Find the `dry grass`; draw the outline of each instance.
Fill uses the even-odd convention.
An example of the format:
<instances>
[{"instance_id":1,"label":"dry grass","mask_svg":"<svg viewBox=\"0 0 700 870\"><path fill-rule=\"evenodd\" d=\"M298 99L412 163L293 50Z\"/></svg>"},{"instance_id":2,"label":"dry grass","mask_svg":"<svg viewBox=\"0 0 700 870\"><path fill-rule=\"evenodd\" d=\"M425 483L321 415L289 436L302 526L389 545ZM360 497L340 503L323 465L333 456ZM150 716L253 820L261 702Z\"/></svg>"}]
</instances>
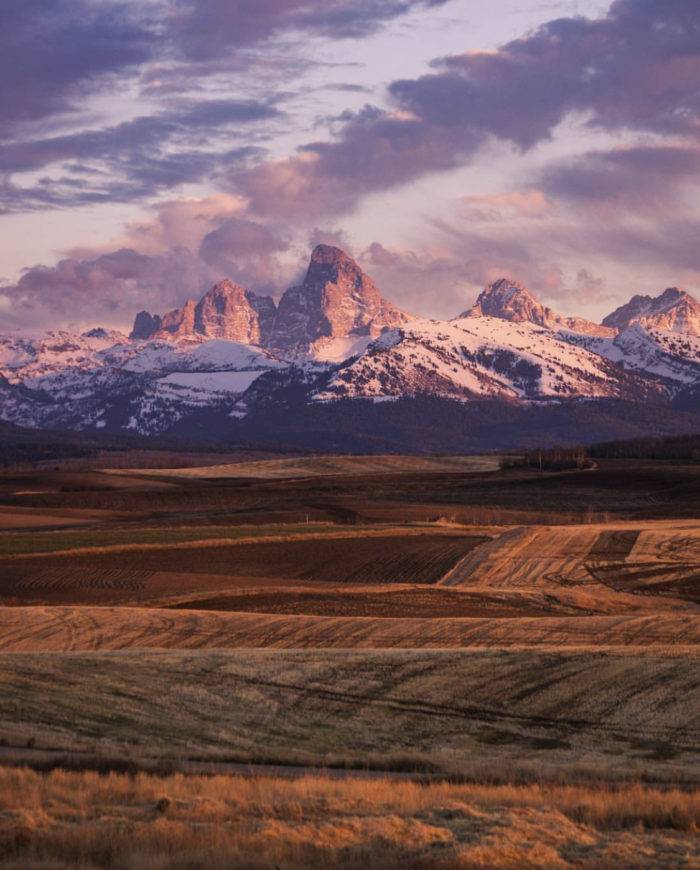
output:
<instances>
[{"instance_id":1,"label":"dry grass","mask_svg":"<svg viewBox=\"0 0 700 870\"><path fill-rule=\"evenodd\" d=\"M418 763L457 774L485 761L496 767L517 762L552 769L583 765L597 766L611 776L644 775L700 780L700 701L696 652L630 651L531 651L239 651L3 654L0 658L0 736L12 747L23 747L32 739L37 750L84 751L99 755L247 761L260 760L317 765L341 762L360 766L378 759L414 757Z\"/></svg>"},{"instance_id":2,"label":"dry grass","mask_svg":"<svg viewBox=\"0 0 700 870\"><path fill-rule=\"evenodd\" d=\"M332 781L318 777L295 780L183 776L157 777L54 772L47 776L20 769L0 771L0 866L10 869L95 867L149 870L244 867L249 868L440 868L697 867L700 860L700 797L696 794L628 786L619 789L533 786L529 787L399 783L392 781Z\"/></svg>"},{"instance_id":3,"label":"dry grass","mask_svg":"<svg viewBox=\"0 0 700 870\"><path fill-rule=\"evenodd\" d=\"M606 649L610 647L677 647L683 649L700 645L700 615L679 613L635 614L609 616L493 617L456 618L321 616L153 608L68 606L0 607L0 648L3 652L167 649L176 650L261 648L282 650L303 649L428 649L495 648ZM166 576L165 584L173 581Z\"/></svg>"}]
</instances>

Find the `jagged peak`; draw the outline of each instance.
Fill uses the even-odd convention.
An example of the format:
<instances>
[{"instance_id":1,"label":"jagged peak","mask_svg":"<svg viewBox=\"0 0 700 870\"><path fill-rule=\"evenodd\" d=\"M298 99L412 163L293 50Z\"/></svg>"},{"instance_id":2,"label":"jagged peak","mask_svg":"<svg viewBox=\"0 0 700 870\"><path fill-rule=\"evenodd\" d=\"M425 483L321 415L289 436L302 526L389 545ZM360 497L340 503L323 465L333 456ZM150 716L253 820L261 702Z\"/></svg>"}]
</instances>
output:
<instances>
[{"instance_id":1,"label":"jagged peak","mask_svg":"<svg viewBox=\"0 0 700 870\"><path fill-rule=\"evenodd\" d=\"M228 278L224 278L216 283L206 292L202 298L203 299L209 296L225 294L249 294L249 291L241 285Z\"/></svg>"},{"instance_id":2,"label":"jagged peak","mask_svg":"<svg viewBox=\"0 0 700 870\"><path fill-rule=\"evenodd\" d=\"M545 318L545 308L526 286L508 277L502 277L489 284L482 290L473 306L461 315L470 317L489 316L516 322L530 321L543 325Z\"/></svg>"},{"instance_id":3,"label":"jagged peak","mask_svg":"<svg viewBox=\"0 0 700 870\"><path fill-rule=\"evenodd\" d=\"M643 326L696 335L700 334L700 303L686 290L675 286L667 288L655 297L648 295L635 295L626 303L604 318L603 324L619 331L627 329L637 324Z\"/></svg>"},{"instance_id":4,"label":"jagged peak","mask_svg":"<svg viewBox=\"0 0 700 870\"><path fill-rule=\"evenodd\" d=\"M613 336L614 330L591 322L583 318L565 316L543 305L526 286L512 279L503 277L486 286L480 294L472 308L464 312L460 317L492 317L513 322L527 322L553 330L564 330L602 336Z\"/></svg>"}]
</instances>

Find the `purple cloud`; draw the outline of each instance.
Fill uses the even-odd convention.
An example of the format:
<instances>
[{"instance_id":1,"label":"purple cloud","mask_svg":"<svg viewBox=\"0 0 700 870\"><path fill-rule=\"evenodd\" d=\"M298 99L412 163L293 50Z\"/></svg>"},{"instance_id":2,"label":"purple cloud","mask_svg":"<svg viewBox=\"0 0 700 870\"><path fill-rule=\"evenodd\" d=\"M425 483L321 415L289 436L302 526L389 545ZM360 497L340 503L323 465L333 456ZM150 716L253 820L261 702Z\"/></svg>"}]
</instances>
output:
<instances>
[{"instance_id":1,"label":"purple cloud","mask_svg":"<svg viewBox=\"0 0 700 870\"><path fill-rule=\"evenodd\" d=\"M0 110L4 123L33 120L59 112L75 111L81 96L105 84L111 76L122 74L152 57L156 36L138 4L110 2L96 4L87 0L4 0L0 7L0 79L5 83L0 100ZM5 127L4 137L11 135L11 127Z\"/></svg>"},{"instance_id":2,"label":"purple cloud","mask_svg":"<svg viewBox=\"0 0 700 870\"><path fill-rule=\"evenodd\" d=\"M558 124L573 113L587 115L589 125L607 129L673 133L695 138L700 127L700 6L696 0L616 0L605 17L597 19L567 18L550 21L532 34L509 43L497 51L448 57L435 63L435 72L414 79L395 81L388 87L393 109L385 111L371 106L347 118L333 141L308 143L295 158L260 165L237 175L232 182L252 199L253 208L260 212L315 216L347 211L367 192L392 187L433 171L448 169L466 161L492 136L526 150L551 137Z\"/></svg>"},{"instance_id":3,"label":"purple cloud","mask_svg":"<svg viewBox=\"0 0 700 870\"><path fill-rule=\"evenodd\" d=\"M277 256L290 248L289 240L268 226L240 217L231 217L203 238L199 251L199 257L214 271L262 294L276 293L282 289L289 274Z\"/></svg>"},{"instance_id":4,"label":"purple cloud","mask_svg":"<svg viewBox=\"0 0 700 870\"><path fill-rule=\"evenodd\" d=\"M259 148L247 146L219 151L201 147L200 138L203 130L210 137L223 134L232 128L276 118L281 114L272 104L249 100L207 100L194 103L190 102L157 115L141 117L110 127L24 142L0 144L0 174L5 182L0 187L0 210L11 211L17 208L78 205L107 199L113 201L138 199L186 182L198 181L208 176L218 168L231 167L261 153ZM57 179L48 178L28 188L17 187L11 180L11 174L37 170L59 163L67 163L64 174Z\"/></svg>"},{"instance_id":5,"label":"purple cloud","mask_svg":"<svg viewBox=\"0 0 700 870\"><path fill-rule=\"evenodd\" d=\"M677 213L684 186L688 181L700 179L700 148L677 145L646 145L591 152L546 168L537 181L547 194L570 201L579 206L599 207L617 210L637 209L651 212L658 218L667 212Z\"/></svg>"},{"instance_id":6,"label":"purple cloud","mask_svg":"<svg viewBox=\"0 0 700 870\"><path fill-rule=\"evenodd\" d=\"M240 47L257 43L283 31L298 31L318 34L334 39L363 37L377 30L383 23L405 14L415 7L443 5L448 0L236 0L235 4L227 0L174 0L167 24L167 33L179 52L194 60L208 59L230 51L234 47Z\"/></svg>"},{"instance_id":7,"label":"purple cloud","mask_svg":"<svg viewBox=\"0 0 700 870\"><path fill-rule=\"evenodd\" d=\"M99 321L109 325L125 325L133 318L134 312L145 305L157 310L164 310L180 304L185 297L203 293L213 281L213 273L205 263L186 249L178 248L156 255L143 255L131 249L121 249L111 253L83 259L65 258L52 267L36 266L27 269L15 286L0 286L0 294L12 302L10 313L3 312L3 323L8 327L43 327L56 321L80 323Z\"/></svg>"}]
</instances>

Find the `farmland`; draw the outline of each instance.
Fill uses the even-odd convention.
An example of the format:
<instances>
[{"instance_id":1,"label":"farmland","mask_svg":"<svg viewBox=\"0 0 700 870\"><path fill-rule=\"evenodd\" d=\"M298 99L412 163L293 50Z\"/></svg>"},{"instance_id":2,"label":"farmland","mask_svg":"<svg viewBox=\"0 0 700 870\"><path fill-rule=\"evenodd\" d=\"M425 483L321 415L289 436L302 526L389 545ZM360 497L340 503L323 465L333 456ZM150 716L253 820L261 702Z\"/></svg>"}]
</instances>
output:
<instances>
[{"instance_id":1,"label":"farmland","mask_svg":"<svg viewBox=\"0 0 700 870\"><path fill-rule=\"evenodd\" d=\"M192 810L179 789L207 791L196 765L210 765L241 796L250 787L277 791L280 807L294 799L296 784L276 781L279 770L298 771L314 794L355 795L357 814L333 822L354 845L341 853L316 850L318 803L304 804L296 846L269 806L256 809L257 817L278 827L260 867L329 861L351 867L374 830L402 831L383 835L397 856L434 866L440 848L451 866L521 866L535 827L551 846L551 866L572 866L576 854L604 862L622 836L581 815L587 781L609 789L649 788L648 806L663 802L653 785L681 788L693 801L700 774L700 585L700 468L688 465L601 460L594 469L557 472L499 468L493 457L269 457L244 454L219 457L123 457L111 467L79 461L6 472L0 479L0 763L58 766L50 776L0 766L0 776L18 776L18 788L55 790L59 807L62 777L77 777L73 786L102 801L94 773L61 771L62 758L76 766L165 765L179 771L157 786L172 808L154 816L154 784L143 774L130 811L139 837L129 848L157 855L167 848L145 828L172 825L203 855ZM23 827L16 812L0 832L18 861L40 856L64 835L59 814ZM661 812L655 832L634 833L651 866L693 866L686 836ZM443 798L452 806L460 800L474 827L435 822L440 790L461 787L413 782L414 777L459 779L472 791ZM343 769L396 777L396 797L412 810L386 809L382 780L336 782L323 777ZM499 781L517 808L496 811L477 783ZM81 860L122 867L126 843L102 858L87 845ZM241 812L240 828L225 849L249 849L252 835ZM510 863L498 864L497 826L509 831ZM117 832L84 821L87 844L103 833L120 842ZM574 819L565 787L582 789ZM260 765L252 781L234 779L248 763ZM219 815L204 815L216 837L223 836Z\"/></svg>"}]
</instances>

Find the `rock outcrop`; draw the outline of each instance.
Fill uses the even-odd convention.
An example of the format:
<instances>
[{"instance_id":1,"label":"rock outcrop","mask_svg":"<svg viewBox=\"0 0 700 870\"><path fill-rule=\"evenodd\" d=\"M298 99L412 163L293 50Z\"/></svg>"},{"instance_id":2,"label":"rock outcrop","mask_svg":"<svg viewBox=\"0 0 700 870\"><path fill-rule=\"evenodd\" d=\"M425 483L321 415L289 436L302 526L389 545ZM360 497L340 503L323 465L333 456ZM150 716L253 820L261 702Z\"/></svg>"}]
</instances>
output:
<instances>
[{"instance_id":1,"label":"rock outcrop","mask_svg":"<svg viewBox=\"0 0 700 870\"><path fill-rule=\"evenodd\" d=\"M602 321L604 325L621 332L635 324L648 328L660 329L672 332L700 335L700 304L690 294L676 287L666 289L657 297L642 295L634 295L629 302L615 310Z\"/></svg>"},{"instance_id":2,"label":"rock outcrop","mask_svg":"<svg viewBox=\"0 0 700 870\"><path fill-rule=\"evenodd\" d=\"M377 337L385 328L391 328L409 322L411 316L385 300L370 277L363 272L354 260L339 248L320 244L314 249L303 284L288 289L281 298L270 340L271 346L279 349L306 348L320 340L342 339L357 336Z\"/></svg>"},{"instance_id":3,"label":"rock outcrop","mask_svg":"<svg viewBox=\"0 0 700 870\"><path fill-rule=\"evenodd\" d=\"M606 325L596 324L583 318L562 315L545 306L524 286L508 279L502 278L487 286L479 296L474 306L462 315L470 317L494 317L512 322L528 322L557 331L562 329L610 338L616 331Z\"/></svg>"},{"instance_id":4,"label":"rock outcrop","mask_svg":"<svg viewBox=\"0 0 700 870\"><path fill-rule=\"evenodd\" d=\"M266 345L271 330L276 310L273 300L269 297L261 297L226 279L213 286L197 303L194 299L188 300L182 308L175 309L160 317L144 311L137 315L131 335L132 338L147 339L225 339L253 345Z\"/></svg>"}]
</instances>

